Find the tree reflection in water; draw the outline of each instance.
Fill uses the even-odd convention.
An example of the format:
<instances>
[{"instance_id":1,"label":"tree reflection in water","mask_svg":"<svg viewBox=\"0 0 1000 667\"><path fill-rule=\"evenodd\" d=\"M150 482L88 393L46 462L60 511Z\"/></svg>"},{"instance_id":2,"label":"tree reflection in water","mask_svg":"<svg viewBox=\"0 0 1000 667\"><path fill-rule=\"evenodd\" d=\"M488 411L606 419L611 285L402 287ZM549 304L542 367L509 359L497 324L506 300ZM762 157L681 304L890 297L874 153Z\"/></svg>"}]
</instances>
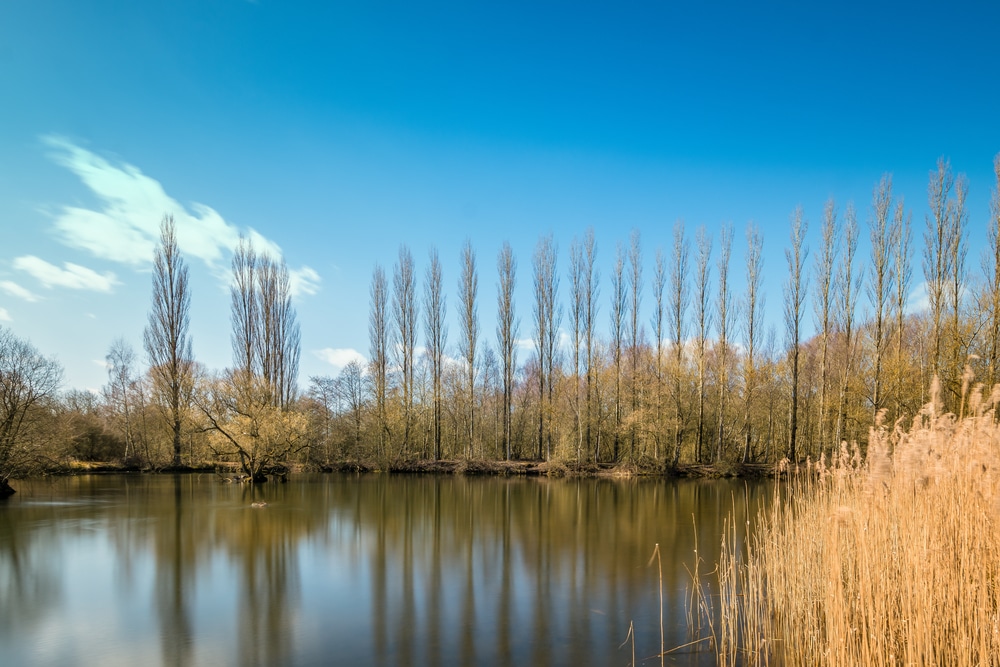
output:
<instances>
[{"instance_id":1,"label":"tree reflection in water","mask_svg":"<svg viewBox=\"0 0 1000 667\"><path fill-rule=\"evenodd\" d=\"M659 608L656 570L646 566L654 544L659 543L663 559L665 617L668 647L689 642L685 600L694 553L694 524L697 520L698 553L707 564L716 561L725 517L735 511L738 527L770 496L769 485L737 482L512 479L382 475L302 477L287 484L225 485L208 476L110 477L28 482L13 500L0 506L0 651L28 662L45 641L51 654L72 649L80 662L99 662L103 657L146 656L157 643L162 665L230 664L235 665L366 663L385 665L488 664L627 664L629 650L618 648L634 621L637 657L655 655L659 646ZM78 623L81 596L107 596L121 612L100 642L82 637L46 639L44 633ZM84 563L94 576L89 586L67 573L67 563ZM693 664L713 664L711 653L672 657ZM262 510L249 507L256 500L268 503ZM118 581L101 591L96 582Z\"/></svg>"}]
</instances>

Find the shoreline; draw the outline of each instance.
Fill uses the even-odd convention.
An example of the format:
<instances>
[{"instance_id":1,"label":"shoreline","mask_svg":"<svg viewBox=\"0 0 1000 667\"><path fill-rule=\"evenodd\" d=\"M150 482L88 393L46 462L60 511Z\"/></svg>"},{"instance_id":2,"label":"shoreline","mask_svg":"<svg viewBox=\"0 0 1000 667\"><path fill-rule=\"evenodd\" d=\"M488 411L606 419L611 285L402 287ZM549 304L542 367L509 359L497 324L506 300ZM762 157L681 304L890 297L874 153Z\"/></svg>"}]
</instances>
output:
<instances>
[{"instance_id":1,"label":"shoreline","mask_svg":"<svg viewBox=\"0 0 1000 667\"><path fill-rule=\"evenodd\" d=\"M676 467L654 466L649 465L527 460L505 461L455 459L451 460L415 459L393 462L379 462L372 460L349 460L319 464L294 464L280 471L276 470L268 474L271 482L289 474L309 473L422 474L484 476L513 476L536 477L625 479L637 478L758 479L780 476L777 465L760 463L740 464L683 464ZM107 462L74 462L48 471L45 475L68 476L95 474L167 474L216 473L223 477L238 471L238 466L231 464L213 464L170 466L150 468Z\"/></svg>"}]
</instances>

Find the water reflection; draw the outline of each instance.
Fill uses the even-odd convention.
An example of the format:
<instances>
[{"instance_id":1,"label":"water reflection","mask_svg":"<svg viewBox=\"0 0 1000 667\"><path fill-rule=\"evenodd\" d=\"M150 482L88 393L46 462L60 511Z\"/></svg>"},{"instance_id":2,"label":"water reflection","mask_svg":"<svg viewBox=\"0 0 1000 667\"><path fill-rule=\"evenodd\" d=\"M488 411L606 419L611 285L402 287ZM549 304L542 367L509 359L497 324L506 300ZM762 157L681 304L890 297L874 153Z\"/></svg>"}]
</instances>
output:
<instances>
[{"instance_id":1,"label":"water reflection","mask_svg":"<svg viewBox=\"0 0 1000 667\"><path fill-rule=\"evenodd\" d=\"M568 480L399 476L319 476L259 487L221 484L211 476L83 477L21 484L19 495L0 505L0 650L12 664L55 664L68 655L77 663L119 662L130 656L164 665L380 664L385 665L489 664L628 664L630 648L619 649L631 621L635 624L637 657L653 656L659 648L659 610L656 569L646 566L656 542L663 555L665 621L668 647L688 642L686 615L696 522L699 554L706 563L716 562L724 518L735 511L738 526L770 495L766 485L737 482ZM671 664L713 664L710 653L671 654ZM256 500L268 503L263 509L250 508Z\"/></svg>"}]
</instances>

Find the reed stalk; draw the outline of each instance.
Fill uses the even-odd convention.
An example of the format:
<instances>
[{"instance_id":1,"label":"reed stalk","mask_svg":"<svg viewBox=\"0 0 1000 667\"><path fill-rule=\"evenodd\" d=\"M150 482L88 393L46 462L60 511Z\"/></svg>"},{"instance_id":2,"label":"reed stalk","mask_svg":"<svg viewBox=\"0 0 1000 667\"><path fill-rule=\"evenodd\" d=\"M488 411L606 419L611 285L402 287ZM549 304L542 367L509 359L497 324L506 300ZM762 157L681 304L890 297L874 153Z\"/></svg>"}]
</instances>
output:
<instances>
[{"instance_id":1,"label":"reed stalk","mask_svg":"<svg viewBox=\"0 0 1000 667\"><path fill-rule=\"evenodd\" d=\"M1000 389L984 400L980 387L969 391L959 416L939 414L934 400L906 428L899 422L891 429L879 422L871 432L866 456L844 444L832 459L808 464L808 474L796 474L759 518L757 529L744 541L730 521L723 537L723 555L716 571L720 590L717 652L720 664L735 665L969 665L1000 665L1000 429L994 417Z\"/></svg>"}]
</instances>

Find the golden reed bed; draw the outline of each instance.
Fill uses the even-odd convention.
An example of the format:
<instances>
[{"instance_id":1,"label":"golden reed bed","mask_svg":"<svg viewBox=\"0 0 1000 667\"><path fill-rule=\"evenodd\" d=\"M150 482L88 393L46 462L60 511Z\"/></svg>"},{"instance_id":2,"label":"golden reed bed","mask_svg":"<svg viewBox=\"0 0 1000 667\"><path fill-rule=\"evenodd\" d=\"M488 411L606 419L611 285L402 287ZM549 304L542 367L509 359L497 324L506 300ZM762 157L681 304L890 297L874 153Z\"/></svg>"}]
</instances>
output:
<instances>
[{"instance_id":1,"label":"golden reed bed","mask_svg":"<svg viewBox=\"0 0 1000 667\"><path fill-rule=\"evenodd\" d=\"M761 517L749 543L737 543L735 529L726 532L722 559L717 568L721 597L711 598L700 585L695 597L702 618L718 619L709 628L722 665L1000 665L1000 428L994 414L1000 395L997 390L986 400L975 390L964 402L966 415L938 414L933 401L907 428L878 426L872 433L866 458L844 445L834 458L810 464L810 474L796 474Z\"/></svg>"}]
</instances>

